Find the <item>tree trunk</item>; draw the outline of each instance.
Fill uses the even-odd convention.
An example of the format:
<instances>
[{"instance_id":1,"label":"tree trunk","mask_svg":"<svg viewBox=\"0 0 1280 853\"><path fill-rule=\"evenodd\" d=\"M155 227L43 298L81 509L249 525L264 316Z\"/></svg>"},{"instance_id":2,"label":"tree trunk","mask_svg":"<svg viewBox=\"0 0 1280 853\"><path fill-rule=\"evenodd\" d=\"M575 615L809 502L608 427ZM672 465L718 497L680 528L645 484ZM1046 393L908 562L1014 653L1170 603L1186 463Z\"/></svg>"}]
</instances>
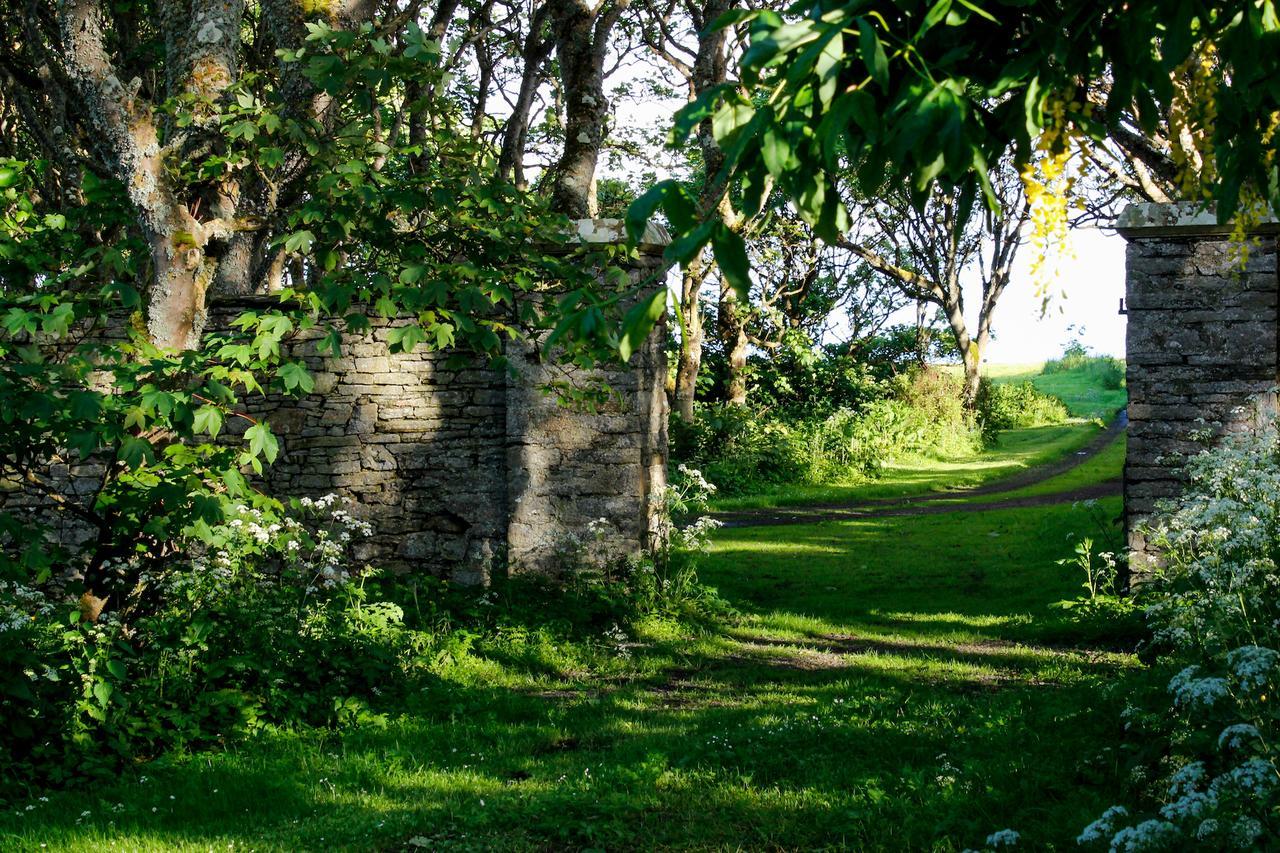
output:
<instances>
[{"instance_id":1,"label":"tree trunk","mask_svg":"<svg viewBox=\"0 0 1280 853\"><path fill-rule=\"evenodd\" d=\"M544 2L535 12L521 50L521 55L524 65L515 104L504 128L498 163L498 175L501 180L509 180L522 190L526 185L523 167L523 159L530 119L537 90L544 79L543 68L555 43L552 38L544 36L543 32L551 6L551 2Z\"/></svg>"},{"instance_id":2,"label":"tree trunk","mask_svg":"<svg viewBox=\"0 0 1280 853\"><path fill-rule=\"evenodd\" d=\"M551 208L574 218L594 217L598 213L595 177L599 153L603 145L608 108L604 90L603 69L611 31L629 0L614 0L595 9L584 0L559 0L552 4L552 19L565 103L565 137L562 155L552 170Z\"/></svg>"},{"instance_id":3,"label":"tree trunk","mask_svg":"<svg viewBox=\"0 0 1280 853\"><path fill-rule=\"evenodd\" d=\"M926 366L929 347L926 328L927 310L928 303L922 299L916 299L916 351L915 355L918 367L922 368Z\"/></svg>"},{"instance_id":4,"label":"tree trunk","mask_svg":"<svg viewBox=\"0 0 1280 853\"><path fill-rule=\"evenodd\" d=\"M721 281L718 317L719 332L727 363L726 401L731 405L745 406L747 398L747 384L746 369L749 340L746 333L745 316L738 303L736 293L723 277Z\"/></svg>"},{"instance_id":5,"label":"tree trunk","mask_svg":"<svg viewBox=\"0 0 1280 853\"><path fill-rule=\"evenodd\" d=\"M965 408L972 411L976 404L980 373L981 347L970 338L963 312L963 304L959 299L945 298L942 306L945 313L963 363L965 376L962 398Z\"/></svg>"},{"instance_id":6,"label":"tree trunk","mask_svg":"<svg viewBox=\"0 0 1280 853\"><path fill-rule=\"evenodd\" d=\"M198 348L206 319L206 293L217 270L217 264L209 259L201 247L181 244L172 234L155 234L149 239L154 272L152 283L147 296L147 328L151 342L161 349L179 351Z\"/></svg>"},{"instance_id":7,"label":"tree trunk","mask_svg":"<svg viewBox=\"0 0 1280 853\"><path fill-rule=\"evenodd\" d=\"M675 397L677 416L686 423L693 421L697 381L701 366L702 353L705 337L699 294L708 267L700 259L689 265L682 277L680 310L682 317L682 330L676 376Z\"/></svg>"},{"instance_id":8,"label":"tree trunk","mask_svg":"<svg viewBox=\"0 0 1280 853\"><path fill-rule=\"evenodd\" d=\"M964 383L962 395L962 402L967 411L975 411L981 379L980 374L980 347L972 344L962 352L964 367Z\"/></svg>"}]
</instances>

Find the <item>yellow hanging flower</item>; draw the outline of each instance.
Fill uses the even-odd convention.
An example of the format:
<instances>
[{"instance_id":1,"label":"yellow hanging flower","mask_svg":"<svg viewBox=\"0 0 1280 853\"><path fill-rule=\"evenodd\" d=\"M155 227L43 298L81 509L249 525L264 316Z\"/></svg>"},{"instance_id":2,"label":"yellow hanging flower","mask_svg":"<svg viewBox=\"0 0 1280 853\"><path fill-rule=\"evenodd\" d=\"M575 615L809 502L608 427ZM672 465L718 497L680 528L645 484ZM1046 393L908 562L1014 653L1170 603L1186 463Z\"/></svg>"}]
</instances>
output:
<instances>
[{"instance_id":1,"label":"yellow hanging flower","mask_svg":"<svg viewBox=\"0 0 1280 853\"><path fill-rule=\"evenodd\" d=\"M1088 141L1071 118L1073 113L1088 115L1089 105L1055 98L1048 106L1049 121L1037 141L1035 153L1020 175L1030 210L1031 271L1037 294L1047 306L1051 285L1058 279L1060 264L1076 256L1069 236L1070 211L1074 203L1073 192L1077 179L1077 164L1087 162Z\"/></svg>"}]
</instances>

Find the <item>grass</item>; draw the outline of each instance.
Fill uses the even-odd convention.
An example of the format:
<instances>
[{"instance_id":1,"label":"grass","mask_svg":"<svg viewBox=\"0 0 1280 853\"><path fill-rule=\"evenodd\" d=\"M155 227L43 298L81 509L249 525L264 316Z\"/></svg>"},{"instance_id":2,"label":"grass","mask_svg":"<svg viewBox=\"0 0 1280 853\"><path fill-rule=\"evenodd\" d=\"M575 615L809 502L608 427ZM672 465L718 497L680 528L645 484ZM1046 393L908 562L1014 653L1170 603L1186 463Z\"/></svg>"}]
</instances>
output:
<instances>
[{"instance_id":1,"label":"grass","mask_svg":"<svg viewBox=\"0 0 1280 853\"><path fill-rule=\"evenodd\" d=\"M926 457L904 459L887 466L878 479L820 485L798 484L778 484L751 495L716 498L713 509L720 511L819 504L852 504L860 501L915 496L932 492L959 490L984 485L1051 462L1078 451L1098 436L1099 427L1091 422L1075 422L1064 424L1009 430L1002 433L994 445L968 458L942 460Z\"/></svg>"},{"instance_id":2,"label":"grass","mask_svg":"<svg viewBox=\"0 0 1280 853\"><path fill-rule=\"evenodd\" d=\"M736 610L734 616L699 628L653 617L631 626L628 642L564 636L515 625L437 660L435 682L395 715L338 731L271 731L195 755L170 754L91 785L0 805L0 848L7 850L382 850L825 849L954 851L980 847L989 833L1012 827L1026 849L1075 849L1074 836L1125 790L1120 709L1152 680L1129 651L1134 638L1122 624L1073 622L1052 603L1078 594L1080 578L1055 562L1070 554L1074 536L1091 535L1101 548L1119 549L1120 499L974 513L971 501L1060 493L1117 477L1125 455L1122 435L1085 463L1032 486L981 497L953 497L955 512L719 531L701 574ZM788 490L719 504L723 508L905 496L988 482L1075 453L1098 434L1095 424L1072 424L1007 432L995 447L969 460L907 460L873 483ZM1090 405L1083 390L1072 405Z\"/></svg>"},{"instance_id":3,"label":"grass","mask_svg":"<svg viewBox=\"0 0 1280 853\"><path fill-rule=\"evenodd\" d=\"M806 849L810 848L964 850L1007 826L1020 832L1027 849L1074 849L1073 836L1119 795L1124 770L1111 755L1122 734L1118 713L1142 672L1109 629L1075 625L1049 605L1076 593L1078 578L1055 564L1078 533L1117 545L1118 498L1091 507L1064 504L1041 508L720 531L702 573L741 612L720 629L701 631L653 618L638 625L625 649L601 642L552 643L535 632L511 631L438 663L439 682L387 723L338 731L271 732L211 752L166 757L90 786L0 811L0 848L20 850L289 850Z\"/></svg>"},{"instance_id":4,"label":"grass","mask_svg":"<svg viewBox=\"0 0 1280 853\"><path fill-rule=\"evenodd\" d=\"M1087 368L1048 374L1043 373L1044 362L1032 363L994 364L982 366L983 374L997 383L1020 383L1029 380L1039 391L1062 399L1071 416L1076 418L1108 420L1127 403L1127 389L1109 389L1102 386ZM958 365L938 365L941 370L958 373L963 369Z\"/></svg>"},{"instance_id":5,"label":"grass","mask_svg":"<svg viewBox=\"0 0 1280 853\"><path fill-rule=\"evenodd\" d=\"M1072 417L1108 420L1127 403L1127 389L1110 389L1103 387L1084 369L1047 374L1040 372L1041 367L1024 368L996 372L994 367L988 369L988 374L997 382L1019 383L1028 380L1041 392L1057 397L1063 401Z\"/></svg>"},{"instance_id":6,"label":"grass","mask_svg":"<svg viewBox=\"0 0 1280 853\"><path fill-rule=\"evenodd\" d=\"M969 457L945 459L923 456L896 460L885 468L878 478L819 484L790 483L765 486L753 494L716 498L712 507L717 511L830 504L855 504L862 501L912 497L943 491L959 491L989 484L1076 453L1097 436L1097 421L1107 422L1127 403L1127 390L1105 389L1087 369L1042 374L1043 363L991 365L983 369L994 381L1014 383L1030 381L1042 392L1061 398L1073 420L1064 424L1003 431L995 444ZM1052 479L1051 484L1039 484L1007 493L1010 498L1070 490L1098 473L1091 467ZM1123 461L1124 443L1106 448L1107 457L1086 464L1110 470ZM959 365L942 365L941 369L959 371Z\"/></svg>"}]
</instances>

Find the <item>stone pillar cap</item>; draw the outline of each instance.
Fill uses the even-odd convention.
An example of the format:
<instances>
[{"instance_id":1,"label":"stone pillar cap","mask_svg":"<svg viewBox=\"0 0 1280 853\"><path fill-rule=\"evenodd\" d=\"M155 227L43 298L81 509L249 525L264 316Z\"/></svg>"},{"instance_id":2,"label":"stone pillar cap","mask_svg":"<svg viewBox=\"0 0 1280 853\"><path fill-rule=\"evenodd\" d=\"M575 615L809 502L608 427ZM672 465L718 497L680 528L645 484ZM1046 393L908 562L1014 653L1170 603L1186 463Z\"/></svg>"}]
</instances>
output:
<instances>
[{"instance_id":1,"label":"stone pillar cap","mask_svg":"<svg viewBox=\"0 0 1280 853\"><path fill-rule=\"evenodd\" d=\"M618 218L588 218L573 221L574 237L579 242L591 244L621 244L627 242L626 220ZM662 254L671 242L671 238L666 228L660 224L649 220L637 245L641 252L653 254Z\"/></svg>"},{"instance_id":2,"label":"stone pillar cap","mask_svg":"<svg viewBox=\"0 0 1280 853\"><path fill-rule=\"evenodd\" d=\"M1214 204L1187 201L1168 203L1136 203L1127 205L1115 220L1114 229L1127 239L1165 237L1228 235L1233 230L1231 224L1218 224ZM1280 230L1280 221L1268 213L1251 233L1274 233Z\"/></svg>"}]
</instances>

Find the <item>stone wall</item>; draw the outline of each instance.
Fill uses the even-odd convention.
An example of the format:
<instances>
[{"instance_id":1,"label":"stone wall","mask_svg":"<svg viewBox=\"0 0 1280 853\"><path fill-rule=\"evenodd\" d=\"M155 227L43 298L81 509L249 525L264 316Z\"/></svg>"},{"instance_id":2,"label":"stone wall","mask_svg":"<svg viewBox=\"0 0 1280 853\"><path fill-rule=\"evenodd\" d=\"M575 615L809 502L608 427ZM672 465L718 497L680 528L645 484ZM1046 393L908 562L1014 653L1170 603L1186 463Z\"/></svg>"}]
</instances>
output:
<instances>
[{"instance_id":1,"label":"stone wall","mask_svg":"<svg viewBox=\"0 0 1280 853\"><path fill-rule=\"evenodd\" d=\"M341 357L318 356L313 343L319 332L303 333L291 341L292 354L306 361L317 383L314 392L305 398L272 398L249 404L249 414L267 418L280 442L279 459L265 472L266 491L282 496L314 496L336 493L354 500L357 514L372 524L375 534L356 553L361 560L406 571L429 571L466 583L485 583L494 570L547 571L572 537L582 535L590 521L604 519L602 551L622 556L649 547L657 530L657 497L664 487L667 455L664 332L659 326L626 366L607 367L591 373L540 362L538 348L526 343L509 344L507 355L516 372L490 368L486 361L450 367L448 354L428 352L391 353L388 341L390 329L407 321L372 318L369 331L344 336ZM547 389L548 381L569 379L576 384L605 383L615 392L609 403L592 411L563 408ZM635 282L659 268L667 236L652 225L627 271ZM621 242L623 225L615 219L578 222L578 238L588 242ZM214 302L209 327L225 324L248 307L261 307L268 296ZM50 510L38 496L12 492L0 495L0 506L37 512ZM71 493L97 485L68 469L51 472ZM68 544L85 539L89 531L72 519L59 538ZM246 421L231 418L227 428L246 428ZM101 473L91 465L84 474Z\"/></svg>"},{"instance_id":2,"label":"stone wall","mask_svg":"<svg viewBox=\"0 0 1280 853\"><path fill-rule=\"evenodd\" d=\"M1217 225L1211 212L1202 212L1193 204L1144 204L1127 207L1115 225L1128 242L1126 262L1128 442L1125 470L1125 512L1132 573L1139 578L1155 559L1141 530L1161 499L1176 497L1183 484L1182 466L1186 458L1221 436L1252 427L1275 413L1278 358L1276 222L1260 225L1245 265L1241 266L1240 247L1229 240L1229 229Z\"/></svg>"}]
</instances>

